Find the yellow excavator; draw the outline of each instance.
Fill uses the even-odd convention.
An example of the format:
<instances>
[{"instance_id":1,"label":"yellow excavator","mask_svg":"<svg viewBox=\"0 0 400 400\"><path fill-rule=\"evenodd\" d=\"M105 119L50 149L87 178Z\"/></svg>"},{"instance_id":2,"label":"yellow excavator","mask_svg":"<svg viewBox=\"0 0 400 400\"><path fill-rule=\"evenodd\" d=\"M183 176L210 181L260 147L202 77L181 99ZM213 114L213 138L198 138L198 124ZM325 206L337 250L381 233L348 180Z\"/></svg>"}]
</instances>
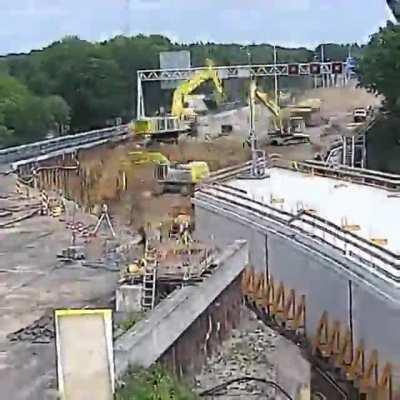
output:
<instances>
[{"instance_id":1,"label":"yellow excavator","mask_svg":"<svg viewBox=\"0 0 400 400\"><path fill-rule=\"evenodd\" d=\"M181 133L190 132L191 128L191 124L195 119L197 114L193 108L188 107L188 101L191 94L203 84L208 81L213 81L217 92L222 98L223 94L223 87L217 71L210 60L207 60L208 68L206 69L197 71L190 79L184 82L174 90L171 111L171 115L166 117L148 117L136 121L133 128L135 135L150 136L166 136L169 134L177 136Z\"/></svg>"},{"instance_id":2,"label":"yellow excavator","mask_svg":"<svg viewBox=\"0 0 400 400\"><path fill-rule=\"evenodd\" d=\"M134 165L140 165L152 163L155 165L155 171L154 175L158 183L159 187L158 194L161 194L165 192L179 192L183 195L189 195L193 193L196 184L198 184L210 176L210 170L208 164L203 161L193 161L186 163L171 163L169 159L159 152L143 151L128 152L130 162Z\"/></svg>"},{"instance_id":3,"label":"yellow excavator","mask_svg":"<svg viewBox=\"0 0 400 400\"><path fill-rule=\"evenodd\" d=\"M268 94L260 91L257 87L255 79L250 82L250 97L254 102L257 100L269 110L272 115L273 132L269 132L269 143L272 145L287 145L303 143L309 143L310 139L309 135L293 133L294 128L294 124L300 125L301 123L297 117L292 117L290 109L282 109L276 102L272 100Z\"/></svg>"},{"instance_id":4,"label":"yellow excavator","mask_svg":"<svg viewBox=\"0 0 400 400\"><path fill-rule=\"evenodd\" d=\"M206 70L201 70L195 73L193 77L180 85L174 92L171 111L171 114L181 120L191 120L197 115L194 109L187 107L187 100L190 95L205 82L212 81L219 95L222 97L224 92L221 79L220 79L217 71L210 60L207 61L208 67Z\"/></svg>"},{"instance_id":5,"label":"yellow excavator","mask_svg":"<svg viewBox=\"0 0 400 400\"><path fill-rule=\"evenodd\" d=\"M272 120L274 132L283 132L283 116L281 108L271 99L268 94L260 91L257 87L255 80L252 80L250 84L250 93L251 99L257 100L267 108L271 112L272 116Z\"/></svg>"}]
</instances>

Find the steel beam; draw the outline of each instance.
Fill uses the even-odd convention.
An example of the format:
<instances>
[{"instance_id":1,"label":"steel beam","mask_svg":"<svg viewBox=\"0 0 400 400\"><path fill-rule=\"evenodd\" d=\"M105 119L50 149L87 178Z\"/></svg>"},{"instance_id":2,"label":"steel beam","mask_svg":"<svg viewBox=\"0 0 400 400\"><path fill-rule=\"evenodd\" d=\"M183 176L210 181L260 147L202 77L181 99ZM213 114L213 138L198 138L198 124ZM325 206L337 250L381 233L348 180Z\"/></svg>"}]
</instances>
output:
<instances>
[{"instance_id":1,"label":"steel beam","mask_svg":"<svg viewBox=\"0 0 400 400\"><path fill-rule=\"evenodd\" d=\"M239 78L244 78L252 76L260 77L267 76L299 76L330 75L335 74L335 67L339 64L336 62L325 62L323 63L295 63L250 65L228 66L222 66L212 67L219 72L220 79ZM196 72L206 70L210 67L199 67L195 68L169 69L140 70L136 73L141 81L162 81L185 80L190 79ZM293 66L296 66L296 70L299 73L295 75L290 72L294 70ZM343 71L345 65L343 62ZM317 75L314 71L318 71Z\"/></svg>"}]
</instances>

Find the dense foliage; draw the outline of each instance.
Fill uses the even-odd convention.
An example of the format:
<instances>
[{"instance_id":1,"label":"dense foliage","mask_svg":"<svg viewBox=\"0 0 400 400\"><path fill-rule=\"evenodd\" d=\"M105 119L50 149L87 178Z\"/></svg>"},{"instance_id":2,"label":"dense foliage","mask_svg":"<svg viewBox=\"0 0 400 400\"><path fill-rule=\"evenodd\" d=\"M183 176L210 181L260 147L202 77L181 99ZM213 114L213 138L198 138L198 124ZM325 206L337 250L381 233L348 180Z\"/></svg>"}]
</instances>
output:
<instances>
[{"instance_id":1,"label":"dense foliage","mask_svg":"<svg viewBox=\"0 0 400 400\"><path fill-rule=\"evenodd\" d=\"M386 28L380 28L379 32L373 35L361 59L359 67L362 85L377 94L381 94L385 97L387 109L396 113L400 113L400 25L395 25L389 22Z\"/></svg>"},{"instance_id":2,"label":"dense foliage","mask_svg":"<svg viewBox=\"0 0 400 400\"><path fill-rule=\"evenodd\" d=\"M22 83L16 79L6 75L0 76L0 145L10 145L33 141L44 138L49 132L58 133L62 132L62 127L68 124L70 111L69 107L65 100L61 97L56 95L52 95L40 97L34 94Z\"/></svg>"},{"instance_id":3,"label":"dense foliage","mask_svg":"<svg viewBox=\"0 0 400 400\"><path fill-rule=\"evenodd\" d=\"M147 370L141 370L133 371L125 378L126 386L117 392L116 400L194 400L198 398L186 386L171 376L168 372L157 366Z\"/></svg>"},{"instance_id":4,"label":"dense foliage","mask_svg":"<svg viewBox=\"0 0 400 400\"><path fill-rule=\"evenodd\" d=\"M103 43L91 43L75 37L67 37L40 51L34 51L26 55L10 55L0 59L0 146L15 144L41 139L51 131L57 134L66 133L68 126L74 132L101 127L114 122L116 117L120 117L126 122L133 118L136 107L136 70L141 69L159 68L159 52L174 50L190 50L193 66L204 65L208 57L218 65L247 64L250 58L252 63L267 63L273 61L273 48L269 45L252 45L245 47L235 44L196 43L184 45L172 43L168 38L158 35L145 36L140 35L135 37L116 37ZM280 62L304 62L314 59L314 52L304 48L292 49L278 48L278 57ZM146 99L153 110L158 108L161 104L169 104L171 93L165 92L160 93L158 83L146 85ZM347 46L326 45L325 54L326 58L337 59L345 59L347 52Z\"/></svg>"}]
</instances>

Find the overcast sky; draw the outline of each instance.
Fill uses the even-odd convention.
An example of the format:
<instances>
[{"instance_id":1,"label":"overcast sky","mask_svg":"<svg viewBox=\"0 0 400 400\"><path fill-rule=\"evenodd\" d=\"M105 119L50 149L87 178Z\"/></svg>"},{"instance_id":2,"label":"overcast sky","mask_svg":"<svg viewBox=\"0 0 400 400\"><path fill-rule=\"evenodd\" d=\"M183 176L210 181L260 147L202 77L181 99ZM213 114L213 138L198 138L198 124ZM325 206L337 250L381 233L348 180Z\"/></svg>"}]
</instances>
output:
<instances>
[{"instance_id":1,"label":"overcast sky","mask_svg":"<svg viewBox=\"0 0 400 400\"><path fill-rule=\"evenodd\" d=\"M177 41L201 41L256 43L262 42L293 46L304 45L310 47L322 42L345 42L366 41L369 35L373 32L390 17L385 0L131 0L130 12L127 13L126 0L0 0L0 54L25 51L40 48L67 35L78 35L82 38L92 40L106 39L123 32L129 19L131 33L162 33Z\"/></svg>"}]
</instances>

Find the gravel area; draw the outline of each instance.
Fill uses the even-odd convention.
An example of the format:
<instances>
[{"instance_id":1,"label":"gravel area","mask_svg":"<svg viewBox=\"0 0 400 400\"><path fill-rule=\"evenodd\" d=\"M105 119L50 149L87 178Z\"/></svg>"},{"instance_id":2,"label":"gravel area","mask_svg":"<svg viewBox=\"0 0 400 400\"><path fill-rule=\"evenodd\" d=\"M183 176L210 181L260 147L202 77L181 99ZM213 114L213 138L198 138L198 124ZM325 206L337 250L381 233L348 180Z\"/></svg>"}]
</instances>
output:
<instances>
[{"instance_id":1,"label":"gravel area","mask_svg":"<svg viewBox=\"0 0 400 400\"><path fill-rule=\"evenodd\" d=\"M252 314L247 310L243 309L241 325L234 331L230 340L226 342L220 352L211 358L198 376L196 376L196 392L199 393L233 379L249 376L274 381L276 380L276 372L273 361L272 355L276 350L279 337L276 333L267 327ZM244 383L234 383L225 390L222 395L218 395L218 399L223 400L267 399L274 399L274 390L263 383L249 382ZM210 396L208 398L214 398Z\"/></svg>"}]
</instances>

